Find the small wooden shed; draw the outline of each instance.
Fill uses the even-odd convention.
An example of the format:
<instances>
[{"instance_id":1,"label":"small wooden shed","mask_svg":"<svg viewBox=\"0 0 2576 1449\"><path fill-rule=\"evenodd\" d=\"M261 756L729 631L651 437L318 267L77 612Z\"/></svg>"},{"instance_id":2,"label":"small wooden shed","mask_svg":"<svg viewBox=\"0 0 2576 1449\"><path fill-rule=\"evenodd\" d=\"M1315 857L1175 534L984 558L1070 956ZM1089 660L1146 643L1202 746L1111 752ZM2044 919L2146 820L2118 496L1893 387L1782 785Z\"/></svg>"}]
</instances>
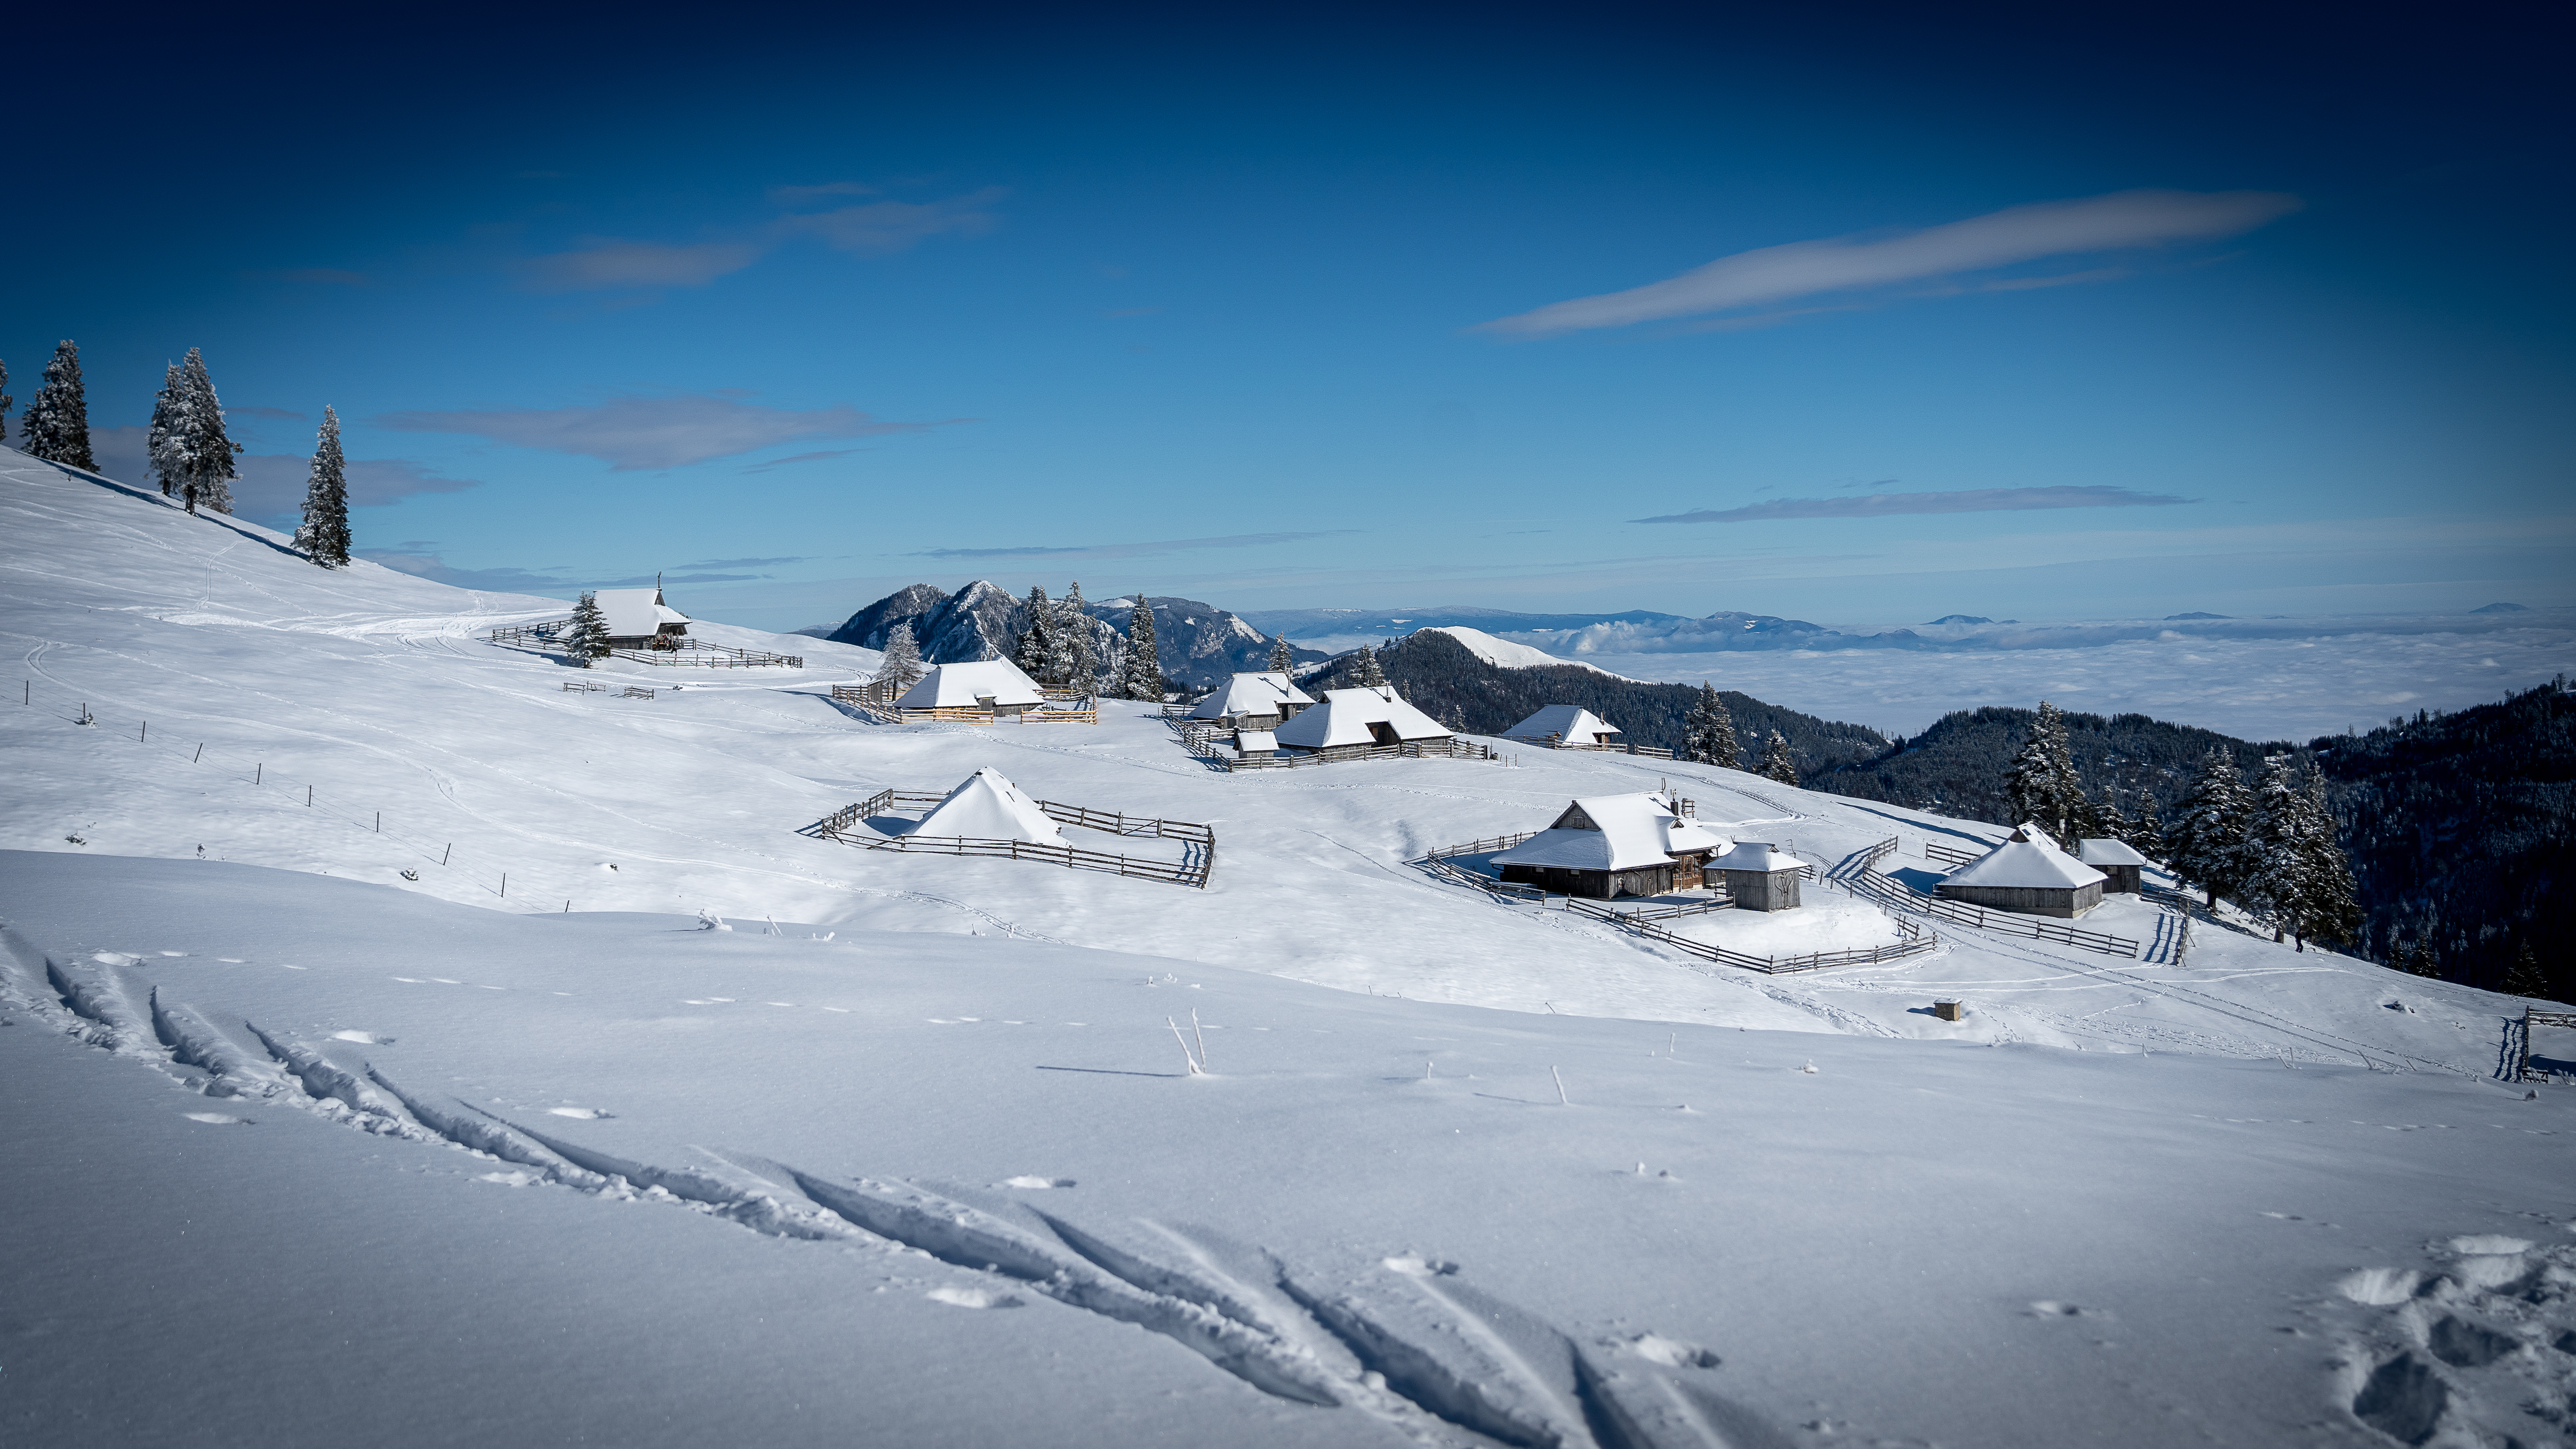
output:
<instances>
[{"instance_id":1,"label":"small wooden shed","mask_svg":"<svg viewBox=\"0 0 2576 1449\"><path fill-rule=\"evenodd\" d=\"M1190 718L1213 721L1222 728L1269 730L1316 702L1295 685L1285 672L1238 672L1194 707Z\"/></svg>"},{"instance_id":2,"label":"small wooden shed","mask_svg":"<svg viewBox=\"0 0 2576 1449\"><path fill-rule=\"evenodd\" d=\"M1993 909L2067 919L2078 918L2101 904L2106 875L2062 851L2038 825L2026 822L1982 858L1949 874L1937 887L1940 896Z\"/></svg>"},{"instance_id":3,"label":"small wooden shed","mask_svg":"<svg viewBox=\"0 0 2576 1449\"><path fill-rule=\"evenodd\" d=\"M614 649L677 649L690 621L686 616L666 605L659 584L651 588L605 589L594 591L593 598L603 617L609 646Z\"/></svg>"},{"instance_id":4,"label":"small wooden shed","mask_svg":"<svg viewBox=\"0 0 2576 1449\"><path fill-rule=\"evenodd\" d=\"M2108 879L2104 889L2106 893L2142 894L2142 868L2149 863L2143 855L2125 842L2114 839L2086 839L2079 842L2077 857L2082 863L2104 873Z\"/></svg>"},{"instance_id":5,"label":"small wooden shed","mask_svg":"<svg viewBox=\"0 0 2576 1449\"><path fill-rule=\"evenodd\" d=\"M1547 746L1551 748L1603 749L1615 747L1613 738L1622 732L1581 706L1557 704L1545 706L1505 732L1504 737Z\"/></svg>"},{"instance_id":6,"label":"small wooden shed","mask_svg":"<svg viewBox=\"0 0 2576 1449\"><path fill-rule=\"evenodd\" d=\"M1737 908L1768 912L1800 908L1804 861L1776 850L1772 843L1743 841L1708 862L1708 871L1720 875Z\"/></svg>"},{"instance_id":7,"label":"small wooden shed","mask_svg":"<svg viewBox=\"0 0 2576 1449\"><path fill-rule=\"evenodd\" d=\"M1332 758L1382 747L1440 741L1445 749L1453 732L1401 698L1392 686L1328 689L1321 704L1300 711L1277 727L1274 733L1279 746Z\"/></svg>"},{"instance_id":8,"label":"small wooden shed","mask_svg":"<svg viewBox=\"0 0 2576 1449\"><path fill-rule=\"evenodd\" d=\"M980 712L998 718L1011 717L1042 706L1045 698L1039 686L1014 664L1006 660L942 664L932 668L894 702L899 710L958 710Z\"/></svg>"},{"instance_id":9,"label":"small wooden shed","mask_svg":"<svg viewBox=\"0 0 2576 1449\"><path fill-rule=\"evenodd\" d=\"M1693 819L1680 815L1668 797L1651 793L1575 799L1549 828L1492 858L1505 882L1532 885L1546 891L1606 900L1622 895L1654 896L1703 884L1707 859L1728 843Z\"/></svg>"}]
</instances>

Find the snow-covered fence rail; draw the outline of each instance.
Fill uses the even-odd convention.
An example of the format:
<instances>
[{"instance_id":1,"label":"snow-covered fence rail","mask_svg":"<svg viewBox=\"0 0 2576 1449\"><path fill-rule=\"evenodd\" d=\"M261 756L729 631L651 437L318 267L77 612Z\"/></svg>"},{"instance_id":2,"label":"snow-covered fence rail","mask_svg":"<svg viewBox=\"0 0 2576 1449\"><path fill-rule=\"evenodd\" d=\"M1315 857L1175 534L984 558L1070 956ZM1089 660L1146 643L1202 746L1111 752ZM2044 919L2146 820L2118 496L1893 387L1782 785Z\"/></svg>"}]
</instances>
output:
<instances>
[{"instance_id":1,"label":"snow-covered fence rail","mask_svg":"<svg viewBox=\"0 0 2576 1449\"><path fill-rule=\"evenodd\" d=\"M1883 906L1957 924L2073 946L2105 954L2137 958L2141 950L2139 941L2013 913L1996 911L1916 892L1870 868L1897 849L1897 839L1893 837L1847 859L1827 879L1857 894L1866 894Z\"/></svg>"},{"instance_id":2,"label":"snow-covered fence rail","mask_svg":"<svg viewBox=\"0 0 2576 1449\"><path fill-rule=\"evenodd\" d=\"M550 641L557 632L569 627L572 622L570 617L503 627L490 631L488 642L496 644L530 644Z\"/></svg>"},{"instance_id":3,"label":"snow-covered fence rail","mask_svg":"<svg viewBox=\"0 0 2576 1449\"><path fill-rule=\"evenodd\" d=\"M2534 1079L2531 1064L2531 1033L2534 1026L2543 1026L2576 1029L2576 1013L2547 1011L2526 1007L2519 1036L2517 1057L2513 1080L2519 1081Z\"/></svg>"},{"instance_id":4,"label":"snow-covered fence rail","mask_svg":"<svg viewBox=\"0 0 2576 1449\"><path fill-rule=\"evenodd\" d=\"M1959 866L1971 864L1983 857L1983 853L1946 846L1926 840L1923 847L1924 857L1932 863Z\"/></svg>"},{"instance_id":5,"label":"snow-covered fence rail","mask_svg":"<svg viewBox=\"0 0 2576 1449\"><path fill-rule=\"evenodd\" d=\"M1205 888L1213 868L1216 844L1212 828L1203 824L1124 815L1050 801L1035 801L1042 813L1058 823L1128 837L1176 839L1184 844L1183 858L1179 862L1121 856L1069 846L1053 846L1018 840L883 834L866 825L869 819L901 809L927 809L948 798L942 793L885 790L830 814L808 829L816 836L864 848L950 855L996 856L1017 860L1032 860Z\"/></svg>"},{"instance_id":6,"label":"snow-covered fence rail","mask_svg":"<svg viewBox=\"0 0 2576 1449\"><path fill-rule=\"evenodd\" d=\"M1700 942L1674 933L1654 923L1655 918L1639 913L1619 913L1606 905L1569 897L1566 909L1608 923L1661 944L1714 963L1770 974L1802 972L1851 965L1873 964L1918 955L1936 948L1938 941L1936 934L1903 917L1890 918L1901 940L1885 946L1788 957L1757 957Z\"/></svg>"},{"instance_id":7,"label":"snow-covered fence rail","mask_svg":"<svg viewBox=\"0 0 2576 1449\"><path fill-rule=\"evenodd\" d=\"M1339 746L1319 751L1285 751L1275 756L1244 758L1216 743L1214 726L1174 711L1183 707L1166 705L1163 716L1187 750L1215 768L1230 772L1309 767L1360 760L1408 758L1454 758L1492 761L1500 758L1490 747L1452 736L1436 740L1402 742L1395 745Z\"/></svg>"},{"instance_id":8,"label":"snow-covered fence rail","mask_svg":"<svg viewBox=\"0 0 2576 1449\"><path fill-rule=\"evenodd\" d=\"M834 685L830 693L831 699L881 723L908 724L944 722L994 724L1007 720L1016 723L1099 723L1097 707L1033 710L1007 716L992 710L958 706L904 709L893 704L894 696L876 684L862 686ZM1067 699L1089 697L1069 694Z\"/></svg>"},{"instance_id":9,"label":"snow-covered fence rail","mask_svg":"<svg viewBox=\"0 0 2576 1449\"><path fill-rule=\"evenodd\" d=\"M619 649L611 651L612 657L659 667L722 668L780 667L802 669L805 665L803 656L721 646L692 644L674 649Z\"/></svg>"}]
</instances>

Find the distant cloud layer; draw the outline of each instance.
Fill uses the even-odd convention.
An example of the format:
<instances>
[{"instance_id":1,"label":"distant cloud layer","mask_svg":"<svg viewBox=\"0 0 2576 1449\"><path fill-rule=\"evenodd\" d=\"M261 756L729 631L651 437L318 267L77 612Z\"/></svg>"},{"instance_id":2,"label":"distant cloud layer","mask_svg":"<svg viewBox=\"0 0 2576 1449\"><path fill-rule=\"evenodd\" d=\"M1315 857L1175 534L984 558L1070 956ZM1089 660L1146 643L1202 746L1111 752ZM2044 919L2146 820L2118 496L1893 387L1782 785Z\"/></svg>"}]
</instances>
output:
<instances>
[{"instance_id":1,"label":"distant cloud layer","mask_svg":"<svg viewBox=\"0 0 2576 1449\"><path fill-rule=\"evenodd\" d=\"M2115 507L2172 506L2194 501L2180 496L2144 493L2118 486L2056 486L1881 494L1835 498L1778 499L1725 510L1703 510L1631 520L1637 523L1726 523L1803 518L1857 518L1904 515Z\"/></svg>"},{"instance_id":2,"label":"distant cloud layer","mask_svg":"<svg viewBox=\"0 0 2576 1449\"><path fill-rule=\"evenodd\" d=\"M922 551L910 556L949 559L1040 558L1059 560L1093 558L1101 559L1134 557L1202 549L1256 547L1358 533L1354 528L1307 532L1282 532L1195 539L1079 546L1037 546L994 548L947 548Z\"/></svg>"},{"instance_id":3,"label":"distant cloud layer","mask_svg":"<svg viewBox=\"0 0 2576 1449\"><path fill-rule=\"evenodd\" d=\"M532 290L550 293L704 285L753 265L788 240L811 236L840 251L869 256L893 254L940 235L973 236L989 231L1000 222L994 208L1008 193L997 186L931 202L872 201L812 213L795 209L828 198L870 195L874 189L852 181L770 189L769 200L790 211L745 236L692 244L673 244L602 237L584 238L571 250L523 260L514 265L523 283Z\"/></svg>"},{"instance_id":4,"label":"distant cloud layer","mask_svg":"<svg viewBox=\"0 0 2576 1449\"><path fill-rule=\"evenodd\" d=\"M2300 209L2300 198L2273 192L2196 193L2165 190L2136 190L2080 200L2036 203L1880 240L1837 238L1790 243L1731 255L1665 281L1609 294L1569 300L1483 324L1477 330L1504 335L1534 337L1701 315L1868 287L1941 278L2045 258L2150 247L2239 235ZM2035 279L2019 285L2040 286L2056 279ZM2098 273L2068 280L2096 280Z\"/></svg>"},{"instance_id":5,"label":"distant cloud layer","mask_svg":"<svg viewBox=\"0 0 2576 1449\"><path fill-rule=\"evenodd\" d=\"M686 394L657 398L626 396L595 405L558 408L401 412L373 419L375 425L396 430L469 434L508 444L598 458L620 471L676 467L805 439L841 439L920 431L972 419L950 419L935 423L885 422L846 404L807 410L767 407L716 394Z\"/></svg>"},{"instance_id":6,"label":"distant cloud layer","mask_svg":"<svg viewBox=\"0 0 2576 1449\"><path fill-rule=\"evenodd\" d=\"M238 515L260 521L299 518L310 476L310 458L302 455L246 454L235 460L241 477L231 485ZM479 486L479 480L447 477L422 464L402 459L349 459L346 467L350 504L355 507L385 506L416 494L460 491ZM147 429L137 426L90 429L93 453L104 476L139 486L152 486ZM267 415L278 410L257 410Z\"/></svg>"}]
</instances>

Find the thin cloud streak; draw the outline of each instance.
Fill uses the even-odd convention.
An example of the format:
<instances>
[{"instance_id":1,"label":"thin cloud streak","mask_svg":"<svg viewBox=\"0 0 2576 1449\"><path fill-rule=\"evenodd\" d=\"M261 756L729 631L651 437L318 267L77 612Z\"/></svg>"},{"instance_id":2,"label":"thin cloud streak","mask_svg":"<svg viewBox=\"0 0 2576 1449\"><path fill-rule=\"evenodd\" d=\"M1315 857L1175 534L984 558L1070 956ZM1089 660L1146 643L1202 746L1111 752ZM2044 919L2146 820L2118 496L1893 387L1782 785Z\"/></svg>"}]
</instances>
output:
<instances>
[{"instance_id":1,"label":"thin cloud streak","mask_svg":"<svg viewBox=\"0 0 2576 1449\"><path fill-rule=\"evenodd\" d=\"M1038 546L999 548L948 548L921 551L907 556L950 559L1029 558L1066 559L1102 559L1136 557L1192 550L1258 547L1360 533L1356 528L1306 532L1284 532L1195 539L1082 546Z\"/></svg>"},{"instance_id":2,"label":"thin cloud streak","mask_svg":"<svg viewBox=\"0 0 2576 1449\"><path fill-rule=\"evenodd\" d=\"M1506 336L1540 337L1787 302L1802 297L1974 272L2047 257L2161 246L2238 235L2296 211L2305 203L2295 196L2274 192L2197 193L2165 190L2137 190L2078 200L2029 204L1881 240L1821 239L1757 249L1722 258L1666 281L1608 294L1574 299L1482 324L1476 330Z\"/></svg>"},{"instance_id":3,"label":"thin cloud streak","mask_svg":"<svg viewBox=\"0 0 2576 1449\"><path fill-rule=\"evenodd\" d=\"M622 471L678 467L805 439L858 437L917 432L973 419L951 419L927 423L882 421L847 404L807 410L765 407L718 394L686 394L660 398L622 396L598 405L555 408L399 412L374 419L375 425L401 431L468 434L507 444L597 458Z\"/></svg>"},{"instance_id":4,"label":"thin cloud streak","mask_svg":"<svg viewBox=\"0 0 2576 1449\"><path fill-rule=\"evenodd\" d=\"M1805 518L1857 518L1910 515L2087 508L2173 506L2196 501L2173 495L2151 494L2120 487L2063 485L2056 486L1881 494L1841 498L1804 498L1771 500L1726 510L1702 510L1630 520L1635 523L1662 524L1728 523Z\"/></svg>"},{"instance_id":5,"label":"thin cloud streak","mask_svg":"<svg viewBox=\"0 0 2576 1449\"><path fill-rule=\"evenodd\" d=\"M703 285L752 265L768 251L766 245L750 242L710 242L691 246L594 238L576 250L529 259L518 265L523 282L532 290L547 293L618 288Z\"/></svg>"}]
</instances>

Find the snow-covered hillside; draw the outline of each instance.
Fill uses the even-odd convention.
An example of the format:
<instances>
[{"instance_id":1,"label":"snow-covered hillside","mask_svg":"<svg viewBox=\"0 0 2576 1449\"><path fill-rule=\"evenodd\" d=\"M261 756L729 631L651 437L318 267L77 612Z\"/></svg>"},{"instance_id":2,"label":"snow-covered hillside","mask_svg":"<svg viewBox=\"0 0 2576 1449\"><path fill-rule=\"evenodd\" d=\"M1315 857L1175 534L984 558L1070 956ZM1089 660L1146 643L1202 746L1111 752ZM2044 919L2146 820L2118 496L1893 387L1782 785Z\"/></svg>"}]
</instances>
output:
<instances>
[{"instance_id":1,"label":"snow-covered hillside","mask_svg":"<svg viewBox=\"0 0 2576 1449\"><path fill-rule=\"evenodd\" d=\"M2542 1346L2569 1324L2571 1109L2495 1080L2510 1001L2200 922L2178 962L2181 916L2126 900L2082 922L2145 944L2141 960L1938 923L1938 951L1880 965L1777 977L1726 969L1575 915L1495 902L1417 865L1432 847L1542 827L1571 797L1670 786L1708 823L1841 871L1893 835L1883 872L1928 881L1924 845L1992 840L1993 829L1667 762L1542 750L1239 774L1209 771L1143 706L1110 704L1099 725L879 726L831 704L827 686L873 669L870 651L699 625L717 641L805 654L806 671L590 670L479 641L494 623L561 612L553 601L468 593L367 566L326 574L265 533L0 454L0 592L27 702L0 715L12 782L0 819L0 903L15 1020L0 1045L8 1089L9 1217L53 1226L7 1262L8 1391L64 1443L178 1438L453 1443L598 1438L870 1442L1597 1444L2363 1442L2379 1427L2553 1434L2522 1405L2564 1402L2576 1361ZM1206 890L1021 862L857 849L799 831L879 789L943 790L988 765L1041 799L1211 825L1218 843ZM1893 928L1866 900L1818 882L1811 915L1693 917L1692 938L1764 955L1865 944ZM302 1389L318 1418L267 1412L355 1320L417 1372ZM147 1240L191 1282L231 1337L175 1327ZM177 1362L184 1393L119 1398L107 1386ZM547 1355L572 1323L601 1325L574 1366Z\"/></svg>"},{"instance_id":2,"label":"snow-covered hillside","mask_svg":"<svg viewBox=\"0 0 2576 1449\"><path fill-rule=\"evenodd\" d=\"M1503 639L1476 629L1460 626L1444 626L1426 629L1420 632L1447 634L1484 662L1507 668L1522 668L1548 666L1567 666L1587 669L1616 678L1625 678L1586 661L1557 657L1537 648Z\"/></svg>"}]
</instances>

